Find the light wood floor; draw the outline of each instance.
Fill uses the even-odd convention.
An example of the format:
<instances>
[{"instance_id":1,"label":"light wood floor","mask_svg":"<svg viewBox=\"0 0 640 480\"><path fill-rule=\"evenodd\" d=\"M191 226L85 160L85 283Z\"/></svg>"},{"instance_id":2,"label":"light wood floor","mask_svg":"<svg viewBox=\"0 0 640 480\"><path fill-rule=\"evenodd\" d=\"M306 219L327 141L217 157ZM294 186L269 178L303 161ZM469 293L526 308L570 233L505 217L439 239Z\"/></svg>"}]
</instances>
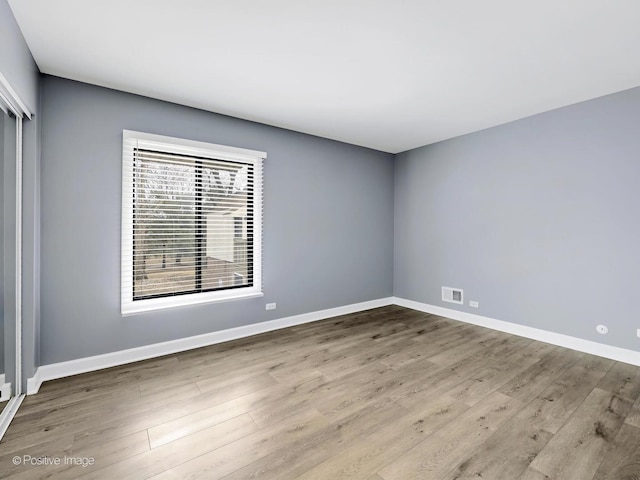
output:
<instances>
[{"instance_id":1,"label":"light wood floor","mask_svg":"<svg viewBox=\"0 0 640 480\"><path fill-rule=\"evenodd\" d=\"M0 477L12 479L216 479L353 479L382 480L425 479L587 480L640 479L640 368L398 307L390 306L130 365L46 383L39 394L27 398L0 445ZM62 465L13 465L14 456L31 463L28 457L58 459ZM76 458L94 459L94 465L63 465Z\"/></svg>"}]
</instances>

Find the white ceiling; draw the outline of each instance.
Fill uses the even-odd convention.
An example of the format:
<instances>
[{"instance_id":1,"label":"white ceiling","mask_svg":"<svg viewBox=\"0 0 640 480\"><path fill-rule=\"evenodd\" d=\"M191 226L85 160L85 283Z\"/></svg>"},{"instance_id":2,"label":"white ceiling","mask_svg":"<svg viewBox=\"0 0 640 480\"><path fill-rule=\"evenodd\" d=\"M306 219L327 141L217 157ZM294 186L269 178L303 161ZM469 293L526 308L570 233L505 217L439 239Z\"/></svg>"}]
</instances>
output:
<instances>
[{"instance_id":1,"label":"white ceiling","mask_svg":"<svg viewBox=\"0 0 640 480\"><path fill-rule=\"evenodd\" d=\"M640 0L455 0L319 0L8 0L41 72L130 92L394 153L640 85Z\"/></svg>"}]
</instances>

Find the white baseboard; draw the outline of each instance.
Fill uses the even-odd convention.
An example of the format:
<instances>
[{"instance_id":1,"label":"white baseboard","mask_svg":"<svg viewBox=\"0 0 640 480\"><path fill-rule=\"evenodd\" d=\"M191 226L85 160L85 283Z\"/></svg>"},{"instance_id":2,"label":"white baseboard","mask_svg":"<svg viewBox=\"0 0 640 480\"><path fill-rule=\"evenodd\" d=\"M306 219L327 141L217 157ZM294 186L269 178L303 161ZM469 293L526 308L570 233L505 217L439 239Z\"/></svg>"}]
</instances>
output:
<instances>
[{"instance_id":1,"label":"white baseboard","mask_svg":"<svg viewBox=\"0 0 640 480\"><path fill-rule=\"evenodd\" d=\"M43 381L41 375L40 367L35 370L33 377L27 378L27 395L29 395L37 393Z\"/></svg>"},{"instance_id":2,"label":"white baseboard","mask_svg":"<svg viewBox=\"0 0 640 480\"><path fill-rule=\"evenodd\" d=\"M40 366L32 377L27 380L27 395L37 394L42 382L130 363L220 343L293 326L389 305L393 304L392 297L354 304L248 325L210 333L139 347L75 360Z\"/></svg>"},{"instance_id":3,"label":"white baseboard","mask_svg":"<svg viewBox=\"0 0 640 480\"><path fill-rule=\"evenodd\" d=\"M640 366L640 352L612 346L561 334L478 315L433 305L413 301L393 296L392 302L397 305L416 310L441 316L511 334L528 338L567 348L633 365Z\"/></svg>"},{"instance_id":4,"label":"white baseboard","mask_svg":"<svg viewBox=\"0 0 640 480\"><path fill-rule=\"evenodd\" d=\"M9 383L5 383L5 374L0 374L0 402L8 401L11 396L12 392L11 384ZM1 406L0 408L0 412L2 410Z\"/></svg>"}]
</instances>

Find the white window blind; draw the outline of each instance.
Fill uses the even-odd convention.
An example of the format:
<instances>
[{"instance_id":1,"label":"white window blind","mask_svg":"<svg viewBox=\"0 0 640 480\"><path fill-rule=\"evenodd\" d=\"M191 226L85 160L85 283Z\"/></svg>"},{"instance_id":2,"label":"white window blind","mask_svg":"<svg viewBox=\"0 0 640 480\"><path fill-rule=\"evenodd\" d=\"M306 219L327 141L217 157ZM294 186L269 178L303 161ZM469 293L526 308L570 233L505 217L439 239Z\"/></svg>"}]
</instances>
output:
<instances>
[{"instance_id":1,"label":"white window blind","mask_svg":"<svg viewBox=\"0 0 640 480\"><path fill-rule=\"evenodd\" d=\"M122 265L122 313L126 314L190 304L227 300L261 295L262 223L262 162L266 153L124 130L123 135Z\"/></svg>"}]
</instances>

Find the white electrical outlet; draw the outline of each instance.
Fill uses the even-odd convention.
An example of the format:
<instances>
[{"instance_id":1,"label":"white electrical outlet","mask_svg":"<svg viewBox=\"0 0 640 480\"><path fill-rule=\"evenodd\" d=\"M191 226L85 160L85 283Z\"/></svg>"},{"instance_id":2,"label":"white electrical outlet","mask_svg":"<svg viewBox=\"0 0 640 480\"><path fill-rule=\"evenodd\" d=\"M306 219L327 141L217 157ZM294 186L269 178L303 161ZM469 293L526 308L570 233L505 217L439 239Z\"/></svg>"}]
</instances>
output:
<instances>
[{"instance_id":1,"label":"white electrical outlet","mask_svg":"<svg viewBox=\"0 0 640 480\"><path fill-rule=\"evenodd\" d=\"M604 325L598 325L596 328L597 332L603 335L608 333L608 327Z\"/></svg>"},{"instance_id":2,"label":"white electrical outlet","mask_svg":"<svg viewBox=\"0 0 640 480\"><path fill-rule=\"evenodd\" d=\"M640 329L637 329L637 336L640 337Z\"/></svg>"},{"instance_id":3,"label":"white electrical outlet","mask_svg":"<svg viewBox=\"0 0 640 480\"><path fill-rule=\"evenodd\" d=\"M473 308L479 308L479 302L477 301L469 301L469 306Z\"/></svg>"},{"instance_id":4,"label":"white electrical outlet","mask_svg":"<svg viewBox=\"0 0 640 480\"><path fill-rule=\"evenodd\" d=\"M268 310L275 310L276 308L276 303L267 303L265 307L267 311Z\"/></svg>"}]
</instances>

